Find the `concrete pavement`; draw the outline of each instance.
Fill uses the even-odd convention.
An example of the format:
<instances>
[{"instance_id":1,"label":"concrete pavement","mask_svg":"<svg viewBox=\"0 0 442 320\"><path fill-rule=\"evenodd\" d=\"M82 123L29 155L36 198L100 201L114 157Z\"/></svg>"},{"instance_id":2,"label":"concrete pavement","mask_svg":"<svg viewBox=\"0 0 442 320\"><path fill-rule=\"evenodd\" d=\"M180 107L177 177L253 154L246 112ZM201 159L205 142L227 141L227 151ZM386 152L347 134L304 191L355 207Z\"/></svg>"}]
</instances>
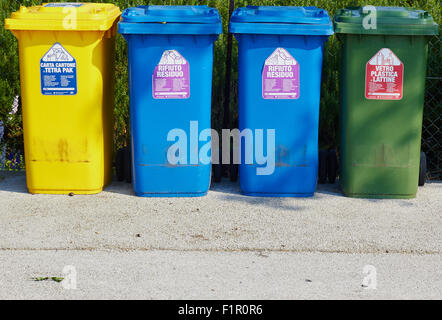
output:
<instances>
[{"instance_id":1,"label":"concrete pavement","mask_svg":"<svg viewBox=\"0 0 442 320\"><path fill-rule=\"evenodd\" d=\"M36 251L21 250L0 252L0 259L7 268L2 268L0 275L0 299L220 299L442 299L441 255L371 254L307 253L256 252L132 251L124 252L112 250L106 251ZM45 277L62 277L71 274L62 272L66 265L75 266L77 279L75 290L66 290L61 283L50 281L35 282L32 278ZM375 266L376 288L363 287L365 277L371 275L363 273L365 265Z\"/></svg>"},{"instance_id":2,"label":"concrete pavement","mask_svg":"<svg viewBox=\"0 0 442 320\"><path fill-rule=\"evenodd\" d=\"M320 186L316 196L310 199L276 198L253 198L240 195L238 185L225 182L213 186L207 197L183 199L148 199L135 197L127 184L115 182L99 195L79 196L30 195L26 191L24 174L0 174L0 224L0 298L81 298L219 298L223 299L288 298L355 298L441 298L442 198L442 183L430 183L419 189L417 198L410 200L366 200L341 197L337 186ZM58 283L51 281L33 282L31 277L60 276L64 265L74 265L78 274L78 290L66 290ZM377 276L377 290L370 290L360 286L365 276L362 271L365 265L374 265Z\"/></svg>"}]
</instances>

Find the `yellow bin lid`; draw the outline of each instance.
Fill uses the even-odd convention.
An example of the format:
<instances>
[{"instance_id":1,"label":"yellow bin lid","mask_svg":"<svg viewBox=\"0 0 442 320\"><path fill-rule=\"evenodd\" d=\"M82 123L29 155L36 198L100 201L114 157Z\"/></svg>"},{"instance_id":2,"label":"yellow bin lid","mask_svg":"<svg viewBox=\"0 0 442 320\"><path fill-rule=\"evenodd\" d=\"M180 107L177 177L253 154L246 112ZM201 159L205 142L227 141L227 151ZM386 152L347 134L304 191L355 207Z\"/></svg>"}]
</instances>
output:
<instances>
[{"instance_id":1,"label":"yellow bin lid","mask_svg":"<svg viewBox=\"0 0 442 320\"><path fill-rule=\"evenodd\" d=\"M21 6L19 10L11 14L11 18L5 20L5 28L12 30L38 30L77 31L105 31L111 28L116 20L121 14L120 8L112 4L94 3L84 3L68 2L66 3L44 3L38 6L27 7Z\"/></svg>"}]
</instances>

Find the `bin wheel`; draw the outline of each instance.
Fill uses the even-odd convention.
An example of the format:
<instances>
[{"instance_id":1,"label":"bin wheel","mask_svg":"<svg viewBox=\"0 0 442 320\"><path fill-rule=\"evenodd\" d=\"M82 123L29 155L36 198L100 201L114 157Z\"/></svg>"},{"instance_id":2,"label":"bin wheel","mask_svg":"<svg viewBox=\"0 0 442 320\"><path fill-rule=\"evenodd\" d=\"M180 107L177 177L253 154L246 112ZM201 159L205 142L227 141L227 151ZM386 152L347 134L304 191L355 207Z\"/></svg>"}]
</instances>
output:
<instances>
[{"instance_id":1,"label":"bin wheel","mask_svg":"<svg viewBox=\"0 0 442 320\"><path fill-rule=\"evenodd\" d=\"M220 164L213 164L213 180L216 184L217 183L221 182L222 174L222 165Z\"/></svg>"},{"instance_id":2,"label":"bin wheel","mask_svg":"<svg viewBox=\"0 0 442 320\"><path fill-rule=\"evenodd\" d=\"M426 156L425 152L421 152L420 155L420 163L419 174L419 178L418 185L420 186L424 186L426 178L427 169L427 165Z\"/></svg>"},{"instance_id":3,"label":"bin wheel","mask_svg":"<svg viewBox=\"0 0 442 320\"><path fill-rule=\"evenodd\" d=\"M213 180L216 184L217 183L221 182L222 176L222 161L221 163L222 157L222 151L223 150L219 149L219 163L215 164L214 162L212 165L213 176Z\"/></svg>"},{"instance_id":4,"label":"bin wheel","mask_svg":"<svg viewBox=\"0 0 442 320\"><path fill-rule=\"evenodd\" d=\"M124 148L117 150L115 164L117 180L121 182L125 180L124 164L125 152Z\"/></svg>"},{"instance_id":5,"label":"bin wheel","mask_svg":"<svg viewBox=\"0 0 442 320\"><path fill-rule=\"evenodd\" d=\"M124 178L127 183L132 183L132 168L131 153L131 149L130 147L126 147L125 149L124 147Z\"/></svg>"},{"instance_id":6,"label":"bin wheel","mask_svg":"<svg viewBox=\"0 0 442 320\"><path fill-rule=\"evenodd\" d=\"M234 163L230 164L230 181L233 182L237 182L238 178L238 164L232 164Z\"/></svg>"},{"instance_id":7,"label":"bin wheel","mask_svg":"<svg viewBox=\"0 0 442 320\"><path fill-rule=\"evenodd\" d=\"M238 164L236 164L234 163L233 154L233 149L230 153L230 158L229 173L230 181L233 182L237 182L238 178Z\"/></svg>"},{"instance_id":8,"label":"bin wheel","mask_svg":"<svg viewBox=\"0 0 442 320\"><path fill-rule=\"evenodd\" d=\"M329 150L327 158L327 171L328 181L330 184L334 184L336 180L338 163L336 151L334 150Z\"/></svg>"},{"instance_id":9,"label":"bin wheel","mask_svg":"<svg viewBox=\"0 0 442 320\"><path fill-rule=\"evenodd\" d=\"M327 151L325 150L320 150L319 155L318 174L318 182L321 184L325 184L327 179Z\"/></svg>"}]
</instances>

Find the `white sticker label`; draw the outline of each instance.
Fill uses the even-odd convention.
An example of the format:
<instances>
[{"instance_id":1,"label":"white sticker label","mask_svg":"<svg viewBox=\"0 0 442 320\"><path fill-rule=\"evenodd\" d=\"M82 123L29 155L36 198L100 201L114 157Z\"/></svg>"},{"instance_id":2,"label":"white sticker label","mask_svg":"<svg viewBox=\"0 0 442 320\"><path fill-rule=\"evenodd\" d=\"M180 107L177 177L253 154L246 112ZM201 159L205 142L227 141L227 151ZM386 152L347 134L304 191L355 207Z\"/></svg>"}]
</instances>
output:
<instances>
[{"instance_id":1,"label":"white sticker label","mask_svg":"<svg viewBox=\"0 0 442 320\"><path fill-rule=\"evenodd\" d=\"M163 53L159 63L155 68L152 78L153 94L153 99L188 99L190 96L190 67L188 61L176 50L165 50Z\"/></svg>"},{"instance_id":2,"label":"white sticker label","mask_svg":"<svg viewBox=\"0 0 442 320\"><path fill-rule=\"evenodd\" d=\"M43 6L44 7L63 7L61 8L70 7L80 7L84 5L83 3L79 3L67 2L65 3L50 3Z\"/></svg>"},{"instance_id":3,"label":"white sticker label","mask_svg":"<svg viewBox=\"0 0 442 320\"><path fill-rule=\"evenodd\" d=\"M55 43L40 61L41 91L43 95L77 95L77 63L73 56L59 43Z\"/></svg>"},{"instance_id":4,"label":"white sticker label","mask_svg":"<svg viewBox=\"0 0 442 320\"><path fill-rule=\"evenodd\" d=\"M262 95L264 99L298 99L300 94L300 68L298 63L290 53L285 48L278 48L266 59L262 73Z\"/></svg>"}]
</instances>

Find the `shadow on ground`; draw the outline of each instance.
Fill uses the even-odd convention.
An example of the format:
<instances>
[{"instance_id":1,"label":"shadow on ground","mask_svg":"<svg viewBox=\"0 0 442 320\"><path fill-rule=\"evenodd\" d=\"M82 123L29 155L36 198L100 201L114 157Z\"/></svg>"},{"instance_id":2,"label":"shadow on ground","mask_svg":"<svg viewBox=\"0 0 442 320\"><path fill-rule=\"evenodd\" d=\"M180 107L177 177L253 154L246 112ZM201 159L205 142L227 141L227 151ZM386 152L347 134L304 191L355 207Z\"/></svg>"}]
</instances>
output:
<instances>
[{"instance_id":1,"label":"shadow on ground","mask_svg":"<svg viewBox=\"0 0 442 320\"><path fill-rule=\"evenodd\" d=\"M17 172L1 171L0 172L0 192L2 191L16 193L28 193L27 187L26 184L26 175L24 171Z\"/></svg>"}]
</instances>

